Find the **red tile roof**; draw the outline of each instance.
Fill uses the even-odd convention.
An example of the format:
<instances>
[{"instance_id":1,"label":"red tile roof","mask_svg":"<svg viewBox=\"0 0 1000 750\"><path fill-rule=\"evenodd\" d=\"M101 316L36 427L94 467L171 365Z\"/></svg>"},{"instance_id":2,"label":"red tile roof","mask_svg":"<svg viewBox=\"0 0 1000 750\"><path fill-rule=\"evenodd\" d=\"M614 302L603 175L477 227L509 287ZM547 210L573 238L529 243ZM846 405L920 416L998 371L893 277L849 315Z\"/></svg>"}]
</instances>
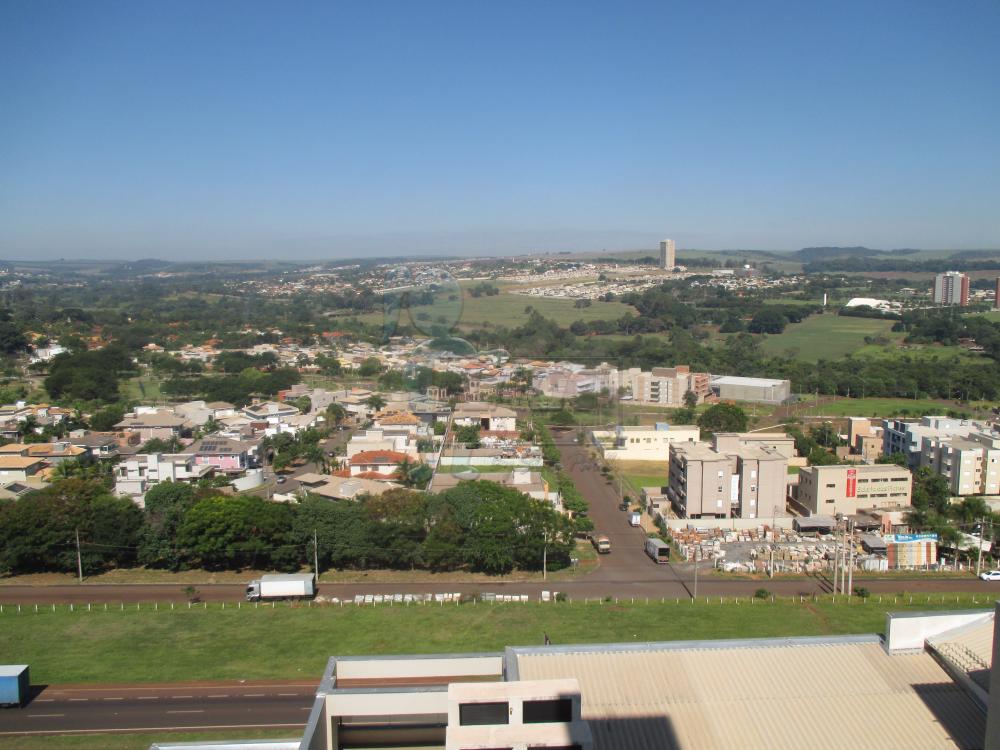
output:
<instances>
[{"instance_id":1,"label":"red tile roof","mask_svg":"<svg viewBox=\"0 0 1000 750\"><path fill-rule=\"evenodd\" d=\"M394 465L410 458L405 454L400 452L384 450L377 450L373 451L363 451L356 454L350 459L351 465L360 465L375 464L379 465L390 464Z\"/></svg>"}]
</instances>

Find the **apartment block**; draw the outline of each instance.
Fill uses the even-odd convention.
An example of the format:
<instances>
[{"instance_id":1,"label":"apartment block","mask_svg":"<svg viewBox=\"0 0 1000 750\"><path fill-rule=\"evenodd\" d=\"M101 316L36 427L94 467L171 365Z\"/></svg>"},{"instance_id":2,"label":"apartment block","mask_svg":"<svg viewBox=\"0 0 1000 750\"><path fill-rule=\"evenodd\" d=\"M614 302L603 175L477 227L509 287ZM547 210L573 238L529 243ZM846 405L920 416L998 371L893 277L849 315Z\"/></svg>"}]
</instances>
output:
<instances>
[{"instance_id":1,"label":"apartment block","mask_svg":"<svg viewBox=\"0 0 1000 750\"><path fill-rule=\"evenodd\" d=\"M920 465L929 467L946 478L953 495L963 496L972 495L1000 495L1000 437L997 433L975 432L966 437L924 437L921 442Z\"/></svg>"},{"instance_id":2,"label":"apartment block","mask_svg":"<svg viewBox=\"0 0 1000 750\"><path fill-rule=\"evenodd\" d=\"M909 422L897 419L883 420L883 450L885 454L904 453L907 457L909 468L914 469L920 466L921 458L922 442L924 438L946 438L967 437L973 433L984 430L983 425L972 421L941 416L926 416L915 422Z\"/></svg>"},{"instance_id":3,"label":"apartment block","mask_svg":"<svg viewBox=\"0 0 1000 750\"><path fill-rule=\"evenodd\" d=\"M675 241L671 239L667 239L660 242L660 268L666 270L673 270L676 265L676 248Z\"/></svg>"},{"instance_id":4,"label":"apartment block","mask_svg":"<svg viewBox=\"0 0 1000 750\"><path fill-rule=\"evenodd\" d=\"M785 501L787 484L788 457L767 445L743 445L732 435L715 437L712 445L701 443L676 443L670 445L670 462L667 494L677 516L684 518L753 518L785 515Z\"/></svg>"},{"instance_id":5,"label":"apartment block","mask_svg":"<svg viewBox=\"0 0 1000 750\"><path fill-rule=\"evenodd\" d=\"M879 465L838 465L805 467L800 470L795 497L798 503L812 515L856 514L859 509L908 507L911 503L912 475L908 469L891 464Z\"/></svg>"},{"instance_id":6,"label":"apartment block","mask_svg":"<svg viewBox=\"0 0 1000 750\"><path fill-rule=\"evenodd\" d=\"M622 385L630 391L633 401L644 403L676 407L684 406L684 395L691 390L700 404L711 391L710 386L711 376L707 373L692 373L687 365L679 365L671 368L654 368L649 372L645 372L636 367L622 372Z\"/></svg>"},{"instance_id":7,"label":"apartment block","mask_svg":"<svg viewBox=\"0 0 1000 750\"><path fill-rule=\"evenodd\" d=\"M969 295L970 281L969 276L960 272L950 271L936 275L933 290L933 304L967 306L969 301Z\"/></svg>"}]
</instances>

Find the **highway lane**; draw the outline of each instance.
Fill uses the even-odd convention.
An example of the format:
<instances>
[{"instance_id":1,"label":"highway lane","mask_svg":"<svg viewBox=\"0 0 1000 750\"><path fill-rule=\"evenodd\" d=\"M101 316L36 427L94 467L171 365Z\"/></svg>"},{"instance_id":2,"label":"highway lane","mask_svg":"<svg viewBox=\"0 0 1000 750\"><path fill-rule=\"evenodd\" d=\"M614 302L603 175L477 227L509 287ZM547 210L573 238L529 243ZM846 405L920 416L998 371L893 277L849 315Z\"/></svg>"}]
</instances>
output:
<instances>
[{"instance_id":1,"label":"highway lane","mask_svg":"<svg viewBox=\"0 0 1000 750\"><path fill-rule=\"evenodd\" d=\"M689 597L694 587L694 572L691 564L671 565L656 565L642 554L642 567L635 570L630 580L601 580L594 575L571 581L460 583L339 584L321 583L319 593L323 596L351 600L358 594L433 593L458 593L473 595L485 592L539 596L543 590L564 592L572 598L635 597L665 598ZM29 607L73 604L78 607L115 608L141 605L143 609L151 608L156 601L162 609L172 602L176 608L187 608L186 597L177 585L165 584L137 585L84 585L37 586L0 585L0 603L5 607L20 605ZM830 593L824 578L734 579L716 576L701 568L698 579L698 594L704 596L749 596L762 586L779 595L790 596ZM973 578L874 578L855 575L854 586L864 586L875 594L904 592L921 593L964 592L1000 595L1000 584L983 582ZM205 601L226 602L228 606L254 606L241 600L243 586L217 585L198 585L200 595ZM601 561L612 559L619 553L614 551Z\"/></svg>"},{"instance_id":2,"label":"highway lane","mask_svg":"<svg viewBox=\"0 0 1000 750\"><path fill-rule=\"evenodd\" d=\"M143 686L46 687L25 707L0 710L0 736L35 734L57 734L120 731L196 730L215 728L288 728L290 736L295 736L305 724L314 699L316 685L303 683L260 684L220 683Z\"/></svg>"}]
</instances>

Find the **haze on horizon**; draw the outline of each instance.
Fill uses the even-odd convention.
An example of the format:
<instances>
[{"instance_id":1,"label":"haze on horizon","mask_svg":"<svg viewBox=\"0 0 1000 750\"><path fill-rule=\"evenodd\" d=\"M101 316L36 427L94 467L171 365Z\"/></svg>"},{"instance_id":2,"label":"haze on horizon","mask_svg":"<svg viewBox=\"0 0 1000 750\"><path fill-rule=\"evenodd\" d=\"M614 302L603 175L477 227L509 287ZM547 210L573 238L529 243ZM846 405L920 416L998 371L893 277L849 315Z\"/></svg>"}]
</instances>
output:
<instances>
[{"instance_id":1,"label":"haze on horizon","mask_svg":"<svg viewBox=\"0 0 1000 750\"><path fill-rule=\"evenodd\" d=\"M277 5L258 2L179 3L5 3L0 14L0 258L308 259L423 254L472 255L651 248L668 235L682 248L794 250L810 244L959 249L1000 247L1000 96L1000 5L994 2L846 2L823 6L787 0L763 3L675 4L636 1L625 8L591 2L510 3L406 2Z\"/></svg>"}]
</instances>

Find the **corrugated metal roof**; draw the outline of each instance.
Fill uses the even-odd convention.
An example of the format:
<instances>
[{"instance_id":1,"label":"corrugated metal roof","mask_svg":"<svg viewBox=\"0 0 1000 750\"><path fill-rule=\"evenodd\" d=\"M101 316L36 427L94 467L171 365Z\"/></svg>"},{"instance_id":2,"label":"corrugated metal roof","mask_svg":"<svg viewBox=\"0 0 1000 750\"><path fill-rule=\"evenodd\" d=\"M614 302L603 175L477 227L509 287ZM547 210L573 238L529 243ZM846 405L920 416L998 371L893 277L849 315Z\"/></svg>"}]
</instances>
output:
<instances>
[{"instance_id":1,"label":"corrugated metal roof","mask_svg":"<svg viewBox=\"0 0 1000 750\"><path fill-rule=\"evenodd\" d=\"M519 679L577 678L581 685L583 718L590 721L597 750L633 750L671 748L836 748L870 746L911 750L982 747L985 718L968 696L956 686L928 653L889 656L878 643L831 643L760 648L748 647L634 651L616 651L518 655Z\"/></svg>"}]
</instances>

